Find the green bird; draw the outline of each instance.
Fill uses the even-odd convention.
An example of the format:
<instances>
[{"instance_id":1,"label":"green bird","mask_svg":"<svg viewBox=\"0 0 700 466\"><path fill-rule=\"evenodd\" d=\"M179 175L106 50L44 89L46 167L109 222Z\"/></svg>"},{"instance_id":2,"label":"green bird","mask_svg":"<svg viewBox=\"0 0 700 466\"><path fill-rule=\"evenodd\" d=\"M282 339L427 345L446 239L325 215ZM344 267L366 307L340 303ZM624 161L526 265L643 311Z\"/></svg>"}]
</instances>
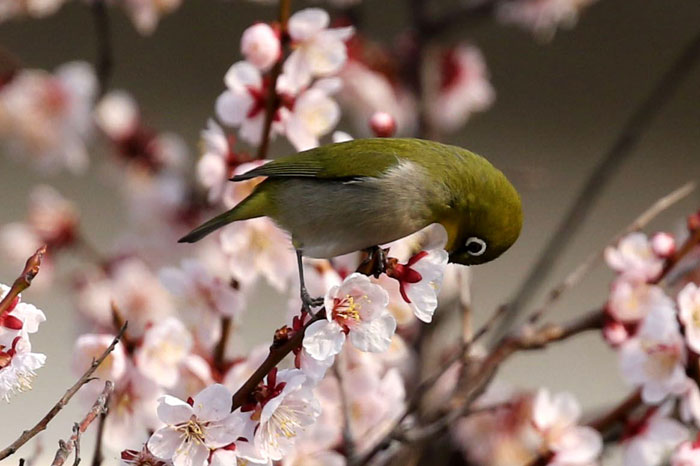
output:
<instances>
[{"instance_id":1,"label":"green bird","mask_svg":"<svg viewBox=\"0 0 700 466\"><path fill-rule=\"evenodd\" d=\"M323 146L278 159L234 177L231 181L241 181L259 177L266 177L250 195L233 208L206 222L178 241L191 243L232 222L266 216L290 233L298 258L302 300L307 307L313 303L305 289L301 261L301 257L328 258L387 243L411 234L433 223L440 223L448 233L446 248L450 262L468 265L485 263L498 257L517 240L522 227L522 209L519 195L507 178L484 158L462 148L419 139L378 138L356 140Z\"/></svg>"}]
</instances>

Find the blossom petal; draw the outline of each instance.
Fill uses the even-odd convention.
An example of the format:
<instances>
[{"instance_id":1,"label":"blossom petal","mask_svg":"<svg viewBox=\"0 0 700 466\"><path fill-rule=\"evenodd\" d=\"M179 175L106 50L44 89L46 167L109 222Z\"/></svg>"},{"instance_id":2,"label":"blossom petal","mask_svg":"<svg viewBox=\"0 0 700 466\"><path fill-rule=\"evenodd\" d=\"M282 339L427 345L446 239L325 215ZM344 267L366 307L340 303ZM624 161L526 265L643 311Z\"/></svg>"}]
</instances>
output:
<instances>
[{"instance_id":1,"label":"blossom petal","mask_svg":"<svg viewBox=\"0 0 700 466\"><path fill-rule=\"evenodd\" d=\"M172 458L179 449L184 440L184 438L181 433L171 427L164 427L154 432L147 444L150 451L159 458L168 459Z\"/></svg>"},{"instance_id":2,"label":"blossom petal","mask_svg":"<svg viewBox=\"0 0 700 466\"><path fill-rule=\"evenodd\" d=\"M330 22L330 18L327 12L319 8L308 8L294 13L290 18L288 22L288 31L293 40L298 41L303 41L311 38L328 26Z\"/></svg>"},{"instance_id":3,"label":"blossom petal","mask_svg":"<svg viewBox=\"0 0 700 466\"><path fill-rule=\"evenodd\" d=\"M185 402L175 397L169 395L165 395L159 399L159 404L157 409L157 413L160 420L166 424L173 425L188 421L194 413L192 407Z\"/></svg>"},{"instance_id":4,"label":"blossom petal","mask_svg":"<svg viewBox=\"0 0 700 466\"><path fill-rule=\"evenodd\" d=\"M229 90L222 93L217 99L215 105L216 114L221 121L230 126L239 126L245 121L249 111L254 102L252 96L246 91L233 92Z\"/></svg>"},{"instance_id":5,"label":"blossom petal","mask_svg":"<svg viewBox=\"0 0 700 466\"><path fill-rule=\"evenodd\" d=\"M330 322L326 320L320 320L309 325L304 335L303 346L307 353L315 359L319 361L323 361L339 353L342 349L345 339L345 335L341 327L335 322Z\"/></svg>"},{"instance_id":6,"label":"blossom petal","mask_svg":"<svg viewBox=\"0 0 700 466\"><path fill-rule=\"evenodd\" d=\"M353 345L361 351L374 352L383 352L387 350L391 344L392 338L396 328L396 321L392 315L387 311L377 318L356 327L349 333L349 338Z\"/></svg>"},{"instance_id":7,"label":"blossom petal","mask_svg":"<svg viewBox=\"0 0 700 466\"><path fill-rule=\"evenodd\" d=\"M218 421L223 419L231 412L231 394L225 386L220 384L213 384L198 393L194 398L193 408L194 412L200 420L209 421Z\"/></svg>"}]
</instances>

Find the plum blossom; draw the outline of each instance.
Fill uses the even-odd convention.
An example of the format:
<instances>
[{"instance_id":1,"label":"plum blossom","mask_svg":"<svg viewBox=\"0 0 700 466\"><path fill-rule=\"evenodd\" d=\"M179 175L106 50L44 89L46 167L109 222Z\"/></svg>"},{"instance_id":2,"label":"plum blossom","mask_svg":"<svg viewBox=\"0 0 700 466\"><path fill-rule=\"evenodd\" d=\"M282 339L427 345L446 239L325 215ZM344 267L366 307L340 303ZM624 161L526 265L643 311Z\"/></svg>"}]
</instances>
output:
<instances>
[{"instance_id":1,"label":"plum blossom","mask_svg":"<svg viewBox=\"0 0 700 466\"><path fill-rule=\"evenodd\" d=\"M609 266L616 271L626 277L640 281L650 281L656 279L662 270L664 260L655 254L651 244L645 234L641 232L634 232L626 236L618 243L617 247L607 247L605 251L605 259Z\"/></svg>"},{"instance_id":2,"label":"plum blossom","mask_svg":"<svg viewBox=\"0 0 700 466\"><path fill-rule=\"evenodd\" d=\"M83 373L90 365L94 359L95 360L102 355L111 344L114 339L114 335L106 334L82 334L76 341L74 345L72 361L73 372L77 374ZM126 373L128 365L126 352L122 343L118 342L113 349L95 371L95 376L105 380L112 380L117 384ZM96 389L101 389L98 384L91 384Z\"/></svg>"},{"instance_id":3,"label":"plum blossom","mask_svg":"<svg viewBox=\"0 0 700 466\"><path fill-rule=\"evenodd\" d=\"M270 220L266 218L259 218L232 224L222 229L220 236L221 247L227 259L231 275L245 286L251 284L260 276L264 277L270 285L281 292L286 289L292 277L296 275L296 259L290 247L287 235Z\"/></svg>"},{"instance_id":4,"label":"plum blossom","mask_svg":"<svg viewBox=\"0 0 700 466\"><path fill-rule=\"evenodd\" d=\"M16 393L30 390L32 381L36 374L36 370L43 366L46 359L45 355L31 352L31 345L27 337L20 336L16 336L9 346L0 344L0 397L6 401L9 402L11 396Z\"/></svg>"},{"instance_id":5,"label":"plum blossom","mask_svg":"<svg viewBox=\"0 0 700 466\"><path fill-rule=\"evenodd\" d=\"M207 128L201 132L201 138L204 148L204 152L197 164L197 177L201 185L205 187L208 191L208 199L210 203L218 201L221 197L226 187L230 184L229 179L234 175L233 170L239 162L237 154L233 152L233 142L232 138L227 136L224 131L214 120L210 119L207 124Z\"/></svg>"},{"instance_id":6,"label":"plum blossom","mask_svg":"<svg viewBox=\"0 0 700 466\"><path fill-rule=\"evenodd\" d=\"M37 332L40 324L46 320L45 314L33 305L22 301L20 294L0 316L0 345L10 347L17 336L28 339L29 335ZM10 290L10 287L0 283L0 301L4 298Z\"/></svg>"},{"instance_id":7,"label":"plum blossom","mask_svg":"<svg viewBox=\"0 0 700 466\"><path fill-rule=\"evenodd\" d=\"M252 64L246 61L240 61L233 64L227 72L224 78L227 89L216 100L216 113L219 119L226 125L239 128L238 134L241 139L253 145L258 145L261 141L265 118L265 111L268 84L264 82L260 71ZM273 121L269 137L273 137L283 131L280 121ZM277 83L284 82L283 79Z\"/></svg>"},{"instance_id":8,"label":"plum blossom","mask_svg":"<svg viewBox=\"0 0 700 466\"><path fill-rule=\"evenodd\" d=\"M20 17L27 16L34 18L40 18L48 16L56 12L67 0L5 0L0 3L0 23L12 19Z\"/></svg>"},{"instance_id":9,"label":"plum blossom","mask_svg":"<svg viewBox=\"0 0 700 466\"><path fill-rule=\"evenodd\" d=\"M437 62L426 69L437 71L428 76L430 99L429 97L428 115L433 125L441 131L452 132L462 127L473 113L485 110L492 105L495 98L495 92L489 81L488 72L482 53L476 47L464 44L439 52L433 59Z\"/></svg>"},{"instance_id":10,"label":"plum blossom","mask_svg":"<svg viewBox=\"0 0 700 466\"><path fill-rule=\"evenodd\" d=\"M553 395L546 389L540 389L535 396L532 407L534 424L543 437L545 448L554 454L549 464L554 465L589 465L601 454L603 444L600 434L594 429L590 427L577 425L581 412L580 406L572 395L566 392Z\"/></svg>"},{"instance_id":11,"label":"plum blossom","mask_svg":"<svg viewBox=\"0 0 700 466\"><path fill-rule=\"evenodd\" d=\"M288 30L292 43L293 51L284 64L285 75L296 76L299 82L308 84L312 77L326 77L338 72L347 60L347 49L345 43L354 33L354 27L328 28L330 18L327 12L318 8L308 8L294 13L290 18L288 24Z\"/></svg>"},{"instance_id":12,"label":"plum blossom","mask_svg":"<svg viewBox=\"0 0 700 466\"><path fill-rule=\"evenodd\" d=\"M677 446L688 438L688 433L685 427L678 421L669 417L672 407L672 403L666 403L658 408L653 408L643 419L628 426L627 436L623 443L624 449L624 466L660 466L673 450Z\"/></svg>"},{"instance_id":13,"label":"plum blossom","mask_svg":"<svg viewBox=\"0 0 700 466\"><path fill-rule=\"evenodd\" d=\"M419 252L411 257L405 265L397 263L389 268L387 274L398 281L402 298L407 302L418 319L427 323L431 322L433 314L438 304L437 300L447 264L448 254L444 249L447 239L447 233L443 227L430 229L431 236L425 250Z\"/></svg>"},{"instance_id":14,"label":"plum blossom","mask_svg":"<svg viewBox=\"0 0 700 466\"><path fill-rule=\"evenodd\" d=\"M392 137L396 131L396 121L393 116L386 112L378 111L372 115L369 122L372 132L378 137Z\"/></svg>"},{"instance_id":15,"label":"plum blossom","mask_svg":"<svg viewBox=\"0 0 700 466\"><path fill-rule=\"evenodd\" d=\"M193 344L192 337L180 320L174 317L168 317L145 330L142 344L138 349L135 355L135 361L138 369L147 377L164 387L172 387L177 383L179 375L179 366L184 360L192 348Z\"/></svg>"},{"instance_id":16,"label":"plum blossom","mask_svg":"<svg viewBox=\"0 0 700 466\"><path fill-rule=\"evenodd\" d=\"M284 124L285 135L298 151L310 149L319 146L319 138L329 133L339 122L341 114L339 105L329 96L339 91L341 80L329 78L316 81L310 88L305 90L294 99L291 109L283 108L281 113Z\"/></svg>"},{"instance_id":17,"label":"plum blossom","mask_svg":"<svg viewBox=\"0 0 700 466\"><path fill-rule=\"evenodd\" d=\"M677 298L679 307L679 317L684 326L685 333L685 337L689 347L695 352L700 353L700 288L693 283L688 283L679 293Z\"/></svg>"},{"instance_id":18,"label":"plum blossom","mask_svg":"<svg viewBox=\"0 0 700 466\"><path fill-rule=\"evenodd\" d=\"M574 26L577 21L579 12L593 3L597 0L526 0L515 2L506 2L497 5L496 14L499 20L505 23L518 25L531 31L544 40L548 40L552 38L558 27L570 28Z\"/></svg>"},{"instance_id":19,"label":"plum blossom","mask_svg":"<svg viewBox=\"0 0 700 466\"><path fill-rule=\"evenodd\" d=\"M260 423L255 432L255 446L264 457L276 461L281 460L292 448L297 437L307 428L313 424L320 413L320 406L306 380L306 376L300 371L296 369L278 371L274 370L266 377L266 388L273 396L265 400L264 404L256 406L254 410L253 418L258 417Z\"/></svg>"},{"instance_id":20,"label":"plum blossom","mask_svg":"<svg viewBox=\"0 0 700 466\"><path fill-rule=\"evenodd\" d=\"M267 71L275 62L281 58L281 45L278 33L269 25L265 23L256 23L245 30L242 35L241 40L241 52L247 61L254 65L262 71Z\"/></svg>"},{"instance_id":21,"label":"plum blossom","mask_svg":"<svg viewBox=\"0 0 700 466\"><path fill-rule=\"evenodd\" d=\"M28 69L20 71L11 81L0 89L0 141L7 144L8 152L18 157L28 157L35 160L40 169L47 171L55 171L60 168L65 168L74 173L82 173L87 167L89 159L85 144L91 133L91 111L97 87L97 81L91 66L84 62L71 62L61 66L52 74L39 70Z\"/></svg>"},{"instance_id":22,"label":"plum blossom","mask_svg":"<svg viewBox=\"0 0 700 466\"><path fill-rule=\"evenodd\" d=\"M220 321L222 317L237 317L245 306L243 297L241 292L233 287L231 283L217 276L213 276L202 263L194 259L184 259L179 268L167 267L160 270L159 277L164 286L175 296L185 303L188 309L187 316L197 330L197 335L200 342L206 345L214 344L220 338Z\"/></svg>"},{"instance_id":23,"label":"plum blossom","mask_svg":"<svg viewBox=\"0 0 700 466\"><path fill-rule=\"evenodd\" d=\"M696 439L694 442L686 441L680 444L673 453L670 464L672 466L695 466L700 465L700 442Z\"/></svg>"},{"instance_id":24,"label":"plum blossom","mask_svg":"<svg viewBox=\"0 0 700 466\"><path fill-rule=\"evenodd\" d=\"M171 460L175 466L206 466L211 450L224 447L235 442L243 434L244 422L240 412L230 413L231 394L223 385L215 384L206 388L195 396L191 404L168 395L161 397L157 410L159 419L167 425L155 431L147 443L149 450L158 458Z\"/></svg>"},{"instance_id":25,"label":"plum blossom","mask_svg":"<svg viewBox=\"0 0 700 466\"><path fill-rule=\"evenodd\" d=\"M149 35L154 32L162 16L170 13L178 8L183 0L125 0L122 4L137 31L143 35Z\"/></svg>"},{"instance_id":26,"label":"plum blossom","mask_svg":"<svg viewBox=\"0 0 700 466\"><path fill-rule=\"evenodd\" d=\"M652 309L642 323L635 337L631 338L620 346L620 365L623 376L630 384L642 387L642 398L646 403L657 404L670 394L677 395L685 391L687 378L684 366L686 358L686 351L675 313L673 308L663 306Z\"/></svg>"},{"instance_id":27,"label":"plum blossom","mask_svg":"<svg viewBox=\"0 0 700 466\"><path fill-rule=\"evenodd\" d=\"M652 249L657 256L664 258L668 258L674 254L676 250L676 246L675 239L671 234L664 232L660 232L653 235L651 239L651 243Z\"/></svg>"},{"instance_id":28,"label":"plum blossom","mask_svg":"<svg viewBox=\"0 0 700 466\"><path fill-rule=\"evenodd\" d=\"M622 276L613 283L609 301L608 300L607 309L611 316L623 323L635 323L640 321L646 317L653 308L660 307L673 307L673 302L665 293L663 289L658 286L632 280L629 280Z\"/></svg>"},{"instance_id":29,"label":"plum blossom","mask_svg":"<svg viewBox=\"0 0 700 466\"><path fill-rule=\"evenodd\" d=\"M388 301L388 294L384 289L370 281L368 277L354 272L345 279L341 285L332 287L325 296L326 319L322 319L310 325L305 334L303 347L314 359L323 360L340 352L347 336L355 347L363 351L382 352L390 347L392 337L396 328L396 321L387 309Z\"/></svg>"}]
</instances>

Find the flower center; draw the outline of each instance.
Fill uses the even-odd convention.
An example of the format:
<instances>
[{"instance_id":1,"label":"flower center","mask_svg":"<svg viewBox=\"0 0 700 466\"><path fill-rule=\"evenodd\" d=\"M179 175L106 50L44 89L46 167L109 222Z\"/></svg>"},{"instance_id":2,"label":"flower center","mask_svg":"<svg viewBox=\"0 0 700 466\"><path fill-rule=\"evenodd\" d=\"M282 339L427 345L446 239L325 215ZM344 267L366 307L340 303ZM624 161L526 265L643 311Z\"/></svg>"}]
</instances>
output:
<instances>
[{"instance_id":1,"label":"flower center","mask_svg":"<svg viewBox=\"0 0 700 466\"><path fill-rule=\"evenodd\" d=\"M355 296L347 295L343 299L335 298L334 303L333 315L335 319L346 321L348 320L353 321L360 321L361 319L359 312L361 308L361 304L355 300ZM366 294L363 298L367 298Z\"/></svg>"},{"instance_id":2,"label":"flower center","mask_svg":"<svg viewBox=\"0 0 700 466\"><path fill-rule=\"evenodd\" d=\"M177 430L181 432L185 435L187 441L191 441L200 444L204 443L204 439L205 435L204 431L204 427L197 419L194 415L185 423L181 424L177 426Z\"/></svg>"}]
</instances>

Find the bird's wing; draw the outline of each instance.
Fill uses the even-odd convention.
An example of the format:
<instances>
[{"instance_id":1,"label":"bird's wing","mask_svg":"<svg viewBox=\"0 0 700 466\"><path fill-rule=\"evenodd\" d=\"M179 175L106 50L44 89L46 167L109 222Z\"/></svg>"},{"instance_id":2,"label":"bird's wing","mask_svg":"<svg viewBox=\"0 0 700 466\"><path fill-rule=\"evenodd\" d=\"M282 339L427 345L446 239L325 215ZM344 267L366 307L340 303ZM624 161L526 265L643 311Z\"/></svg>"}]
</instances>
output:
<instances>
[{"instance_id":1,"label":"bird's wing","mask_svg":"<svg viewBox=\"0 0 700 466\"><path fill-rule=\"evenodd\" d=\"M308 177L320 179L349 180L366 177L378 177L390 168L395 166L410 154L419 151L424 141L408 139L362 139L324 146L277 159L243 174L233 177L231 181L240 181L262 176L271 177Z\"/></svg>"}]
</instances>

